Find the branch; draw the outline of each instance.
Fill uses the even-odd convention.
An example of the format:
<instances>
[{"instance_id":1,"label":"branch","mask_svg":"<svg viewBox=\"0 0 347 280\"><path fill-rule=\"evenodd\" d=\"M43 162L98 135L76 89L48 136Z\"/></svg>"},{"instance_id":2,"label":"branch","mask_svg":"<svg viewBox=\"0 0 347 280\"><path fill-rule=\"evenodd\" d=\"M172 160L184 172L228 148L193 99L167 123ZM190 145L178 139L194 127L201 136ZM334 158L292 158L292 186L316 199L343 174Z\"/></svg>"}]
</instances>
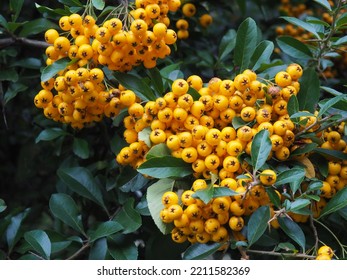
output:
<instances>
[{"instance_id":1,"label":"branch","mask_svg":"<svg viewBox=\"0 0 347 280\"><path fill-rule=\"evenodd\" d=\"M283 256L296 258L305 259L314 259L317 257L315 256L309 255L301 253L283 253L270 251L266 251L254 250L249 249L245 251L248 253L261 254L276 256L284 257Z\"/></svg>"},{"instance_id":2,"label":"branch","mask_svg":"<svg viewBox=\"0 0 347 280\"><path fill-rule=\"evenodd\" d=\"M18 37L14 36L8 38L0 39L0 49L4 48L10 45L17 43L25 45L32 47L42 48L46 48L51 45L44 41L35 40L22 37Z\"/></svg>"},{"instance_id":3,"label":"branch","mask_svg":"<svg viewBox=\"0 0 347 280\"><path fill-rule=\"evenodd\" d=\"M87 249L90 247L90 243L88 242L85 244L77 251L65 260L72 260L76 258L81 254Z\"/></svg>"},{"instance_id":4,"label":"branch","mask_svg":"<svg viewBox=\"0 0 347 280\"><path fill-rule=\"evenodd\" d=\"M314 219L312 213L309 217L310 222L310 226L312 229L314 235L315 241L315 246L314 244L315 250L315 252L317 252L319 244L319 240L317 230L314 224Z\"/></svg>"}]
</instances>

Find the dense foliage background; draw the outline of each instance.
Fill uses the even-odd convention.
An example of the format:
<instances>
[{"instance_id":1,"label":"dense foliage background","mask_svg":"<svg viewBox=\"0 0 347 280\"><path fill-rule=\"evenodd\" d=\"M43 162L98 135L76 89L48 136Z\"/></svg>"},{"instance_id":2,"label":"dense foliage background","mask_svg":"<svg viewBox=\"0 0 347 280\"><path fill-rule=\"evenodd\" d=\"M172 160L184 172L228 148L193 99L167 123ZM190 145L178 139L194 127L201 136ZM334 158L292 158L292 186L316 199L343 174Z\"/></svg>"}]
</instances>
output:
<instances>
[{"instance_id":1,"label":"dense foliage background","mask_svg":"<svg viewBox=\"0 0 347 280\"><path fill-rule=\"evenodd\" d=\"M1 104L0 157L0 259L131 259L232 258L239 259L247 254L253 258L294 258L297 254L304 259L315 258L318 245L327 244L335 250L335 258L346 258L347 195L345 187L326 212L324 219L294 227L270 231L266 228L247 235L259 240L250 245L243 240L234 240L222 251L217 251L220 245L190 246L189 242L178 244L173 242L170 234L164 235L158 228L148 208L147 189L159 180L142 175L130 166L122 166L115 161L116 156L126 144L123 138L124 127L122 121L128 112L123 112L114 119L107 118L80 130L75 130L68 125L47 119L34 104L34 97L41 89L41 74L47 72L44 33L49 27L59 30L58 21L61 16L77 12L82 14L86 1L70 0L47 1L3 0L0 9L0 100ZM302 116L299 111L320 108L338 117L320 123L332 128L346 120L347 103L346 92L347 39L345 32L347 21L345 1L266 1L260 0L238 1L181 1L194 3L198 8L198 15L207 12L213 17L213 23L205 29L198 25L198 16L190 19L189 38L175 42L168 57L158 60L157 67L150 70L140 65L127 74L110 76L110 81L116 86L120 83L137 89L144 84L155 90L164 87L163 94L175 79L199 75L206 84L212 78L233 79L240 69L237 54L252 42L263 43L262 48L258 48L253 60L259 62L256 71L265 79L270 78L293 62L299 63L307 74L302 79L298 105L292 107L297 119ZM107 7L128 3L126 1L88 1L98 15L111 10ZM311 159L319 173L327 168L320 154ZM309 203L319 200L319 193L311 193L297 210L302 210ZM345 150L327 154L342 162L347 160ZM193 178L188 176L177 180L184 188L189 188ZM183 16L180 11L170 15L173 24ZM258 214L259 224L266 225L266 212ZM305 146L301 154L312 151L317 146ZM160 205L162 192L151 196ZM299 231L305 234L306 241L294 236ZM295 178L300 173L288 173L288 178ZM306 176L307 183L315 182L312 177ZM346 127L341 133L346 141ZM319 185L312 191L319 191ZM306 138L315 139L311 134Z\"/></svg>"}]
</instances>

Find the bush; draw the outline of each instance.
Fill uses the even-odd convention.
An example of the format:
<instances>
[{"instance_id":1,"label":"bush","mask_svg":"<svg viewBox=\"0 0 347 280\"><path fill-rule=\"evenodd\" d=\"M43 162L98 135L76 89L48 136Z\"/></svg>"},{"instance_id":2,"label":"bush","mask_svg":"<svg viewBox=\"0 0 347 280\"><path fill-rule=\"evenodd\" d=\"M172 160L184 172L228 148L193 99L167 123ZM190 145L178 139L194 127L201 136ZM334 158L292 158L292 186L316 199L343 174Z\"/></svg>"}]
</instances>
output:
<instances>
[{"instance_id":1,"label":"bush","mask_svg":"<svg viewBox=\"0 0 347 280\"><path fill-rule=\"evenodd\" d=\"M347 199L346 94L346 5L345 1L245 1L134 1L70 0L30 2L9 0L2 5L0 12L0 92L3 116L0 143L1 174L2 178L0 197L0 258L5 259L204 259L344 259L346 254Z\"/></svg>"}]
</instances>

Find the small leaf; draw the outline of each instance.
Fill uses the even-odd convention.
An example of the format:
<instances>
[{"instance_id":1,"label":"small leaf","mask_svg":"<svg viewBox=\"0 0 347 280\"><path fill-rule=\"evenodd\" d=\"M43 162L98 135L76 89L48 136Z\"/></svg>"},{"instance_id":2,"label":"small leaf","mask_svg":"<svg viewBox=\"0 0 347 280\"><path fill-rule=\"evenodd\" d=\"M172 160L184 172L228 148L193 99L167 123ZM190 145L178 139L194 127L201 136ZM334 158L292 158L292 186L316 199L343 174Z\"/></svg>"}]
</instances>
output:
<instances>
[{"instance_id":1,"label":"small leaf","mask_svg":"<svg viewBox=\"0 0 347 280\"><path fill-rule=\"evenodd\" d=\"M107 238L100 238L94 242L90 250L89 255L89 260L105 260L108 250Z\"/></svg>"},{"instance_id":2,"label":"small leaf","mask_svg":"<svg viewBox=\"0 0 347 280\"><path fill-rule=\"evenodd\" d=\"M302 28L311 33L318 39L320 39L320 37L316 30L312 24L306 22L294 17L290 17L284 16L285 17L281 17L290 23Z\"/></svg>"},{"instance_id":3,"label":"small leaf","mask_svg":"<svg viewBox=\"0 0 347 280\"><path fill-rule=\"evenodd\" d=\"M271 202L273 203L275 207L280 208L281 204L281 201L279 196L275 190L274 188L267 188L265 189L269 197Z\"/></svg>"},{"instance_id":4,"label":"small leaf","mask_svg":"<svg viewBox=\"0 0 347 280\"><path fill-rule=\"evenodd\" d=\"M83 159L87 159L88 158L90 153L88 143L85 139L83 139L75 137L73 143L73 150L74 154Z\"/></svg>"},{"instance_id":5,"label":"small leaf","mask_svg":"<svg viewBox=\"0 0 347 280\"><path fill-rule=\"evenodd\" d=\"M35 140L35 143L37 143L41 141L49 141L53 140L62 136L68 135L68 133L62 129L60 128L48 128L44 130L40 132L40 133Z\"/></svg>"},{"instance_id":6,"label":"small leaf","mask_svg":"<svg viewBox=\"0 0 347 280\"><path fill-rule=\"evenodd\" d=\"M138 256L138 249L136 245L135 244L131 244L125 247L121 247L114 249L109 249L109 252L113 259L118 260L137 260Z\"/></svg>"},{"instance_id":7,"label":"small leaf","mask_svg":"<svg viewBox=\"0 0 347 280\"><path fill-rule=\"evenodd\" d=\"M247 233L247 238L249 246L249 247L253 244L263 235L266 230L268 226L267 222L270 220L270 210L269 206L262 206L256 210L251 216L248 222Z\"/></svg>"},{"instance_id":8,"label":"small leaf","mask_svg":"<svg viewBox=\"0 0 347 280\"><path fill-rule=\"evenodd\" d=\"M50 28L57 29L58 27L57 25L48 20L44 18L40 18L27 22L26 22L19 34L20 37L27 37L31 35L35 35L45 31Z\"/></svg>"},{"instance_id":9,"label":"small leaf","mask_svg":"<svg viewBox=\"0 0 347 280\"><path fill-rule=\"evenodd\" d=\"M162 77L160 72L157 67L149 69L148 68L147 72L149 76L151 79L151 83L153 86L155 90L159 97L160 96L164 93L164 86Z\"/></svg>"},{"instance_id":10,"label":"small leaf","mask_svg":"<svg viewBox=\"0 0 347 280\"><path fill-rule=\"evenodd\" d=\"M218 57L220 61L224 60L233 50L235 48L236 40L236 31L232 29L231 29L226 32L226 33L222 38L220 44L219 43L219 48Z\"/></svg>"},{"instance_id":11,"label":"small leaf","mask_svg":"<svg viewBox=\"0 0 347 280\"><path fill-rule=\"evenodd\" d=\"M152 145L150 138L150 134L152 130L151 129L150 127L147 127L145 128L141 131L138 133L138 138L139 140L144 142L148 147L151 147Z\"/></svg>"},{"instance_id":12,"label":"small leaf","mask_svg":"<svg viewBox=\"0 0 347 280\"><path fill-rule=\"evenodd\" d=\"M113 74L114 76L120 84L126 88L135 92L137 96L141 98L142 101L156 100L156 97L152 90L143 80L136 76L132 74L128 73L114 72Z\"/></svg>"},{"instance_id":13,"label":"small leaf","mask_svg":"<svg viewBox=\"0 0 347 280\"><path fill-rule=\"evenodd\" d=\"M51 242L47 234L42 230L34 230L27 232L24 234L24 238L30 245L33 249L46 259L49 259L51 254Z\"/></svg>"},{"instance_id":14,"label":"small leaf","mask_svg":"<svg viewBox=\"0 0 347 280\"><path fill-rule=\"evenodd\" d=\"M160 179L165 178L182 178L189 175L193 173L191 166L191 164L185 163L182 159L176 158L172 156L165 156L158 158L152 158L146 161L140 165L137 170L142 174L145 174L152 177Z\"/></svg>"},{"instance_id":15,"label":"small leaf","mask_svg":"<svg viewBox=\"0 0 347 280\"><path fill-rule=\"evenodd\" d=\"M123 232L124 234L131 233L135 231L142 225L142 221L141 216L134 208L134 202L135 202L134 198L129 198L125 203L121 209L117 214L113 220L120 224L124 228Z\"/></svg>"},{"instance_id":16,"label":"small leaf","mask_svg":"<svg viewBox=\"0 0 347 280\"><path fill-rule=\"evenodd\" d=\"M213 198L225 196L230 196L239 195L239 193L234 191L233 190L228 188L229 187L225 187L221 186L222 187L215 187L213 193Z\"/></svg>"},{"instance_id":17,"label":"small leaf","mask_svg":"<svg viewBox=\"0 0 347 280\"><path fill-rule=\"evenodd\" d=\"M315 2L321 5L329 11L333 11L332 10L331 6L328 0L314 0Z\"/></svg>"},{"instance_id":18,"label":"small leaf","mask_svg":"<svg viewBox=\"0 0 347 280\"><path fill-rule=\"evenodd\" d=\"M186 260L201 260L206 258L216 252L223 244L219 243L215 243L207 244L209 243L204 244L196 243L192 245L183 253L183 259Z\"/></svg>"},{"instance_id":19,"label":"small leaf","mask_svg":"<svg viewBox=\"0 0 347 280\"><path fill-rule=\"evenodd\" d=\"M6 29L8 30L9 29L7 20L0 14L0 26L2 26Z\"/></svg>"},{"instance_id":20,"label":"small leaf","mask_svg":"<svg viewBox=\"0 0 347 280\"><path fill-rule=\"evenodd\" d=\"M4 200L2 199L0 199L0 213L5 211L7 207L7 206Z\"/></svg>"},{"instance_id":21,"label":"small leaf","mask_svg":"<svg viewBox=\"0 0 347 280\"><path fill-rule=\"evenodd\" d=\"M317 73L314 68L309 68L304 71L304 72L300 80L300 84L301 84L300 90L297 95L299 103L299 106L300 110L307 110L312 113L316 110L315 106L318 102L320 97L320 81Z\"/></svg>"},{"instance_id":22,"label":"small leaf","mask_svg":"<svg viewBox=\"0 0 347 280\"><path fill-rule=\"evenodd\" d=\"M336 159L347 160L347 154L343 152L335 150L331 150L322 148L315 148L314 151L319 153L325 156L336 158Z\"/></svg>"},{"instance_id":23,"label":"small leaf","mask_svg":"<svg viewBox=\"0 0 347 280\"><path fill-rule=\"evenodd\" d=\"M161 143L154 146L148 151L146 155L146 159L148 160L152 158L157 158L166 156L170 156L171 155L171 151L167 146L166 144L162 143Z\"/></svg>"},{"instance_id":24,"label":"small leaf","mask_svg":"<svg viewBox=\"0 0 347 280\"><path fill-rule=\"evenodd\" d=\"M269 131L267 130L260 130L254 137L251 147L251 159L254 172L255 171L259 170L265 163L271 151L272 147L271 141L269 135Z\"/></svg>"},{"instance_id":25,"label":"small leaf","mask_svg":"<svg viewBox=\"0 0 347 280\"><path fill-rule=\"evenodd\" d=\"M305 176L305 170L302 168L296 167L282 172L277 176L277 180L276 181L275 186L279 186L290 183L297 180L298 181L302 178L306 177Z\"/></svg>"},{"instance_id":26,"label":"small leaf","mask_svg":"<svg viewBox=\"0 0 347 280\"><path fill-rule=\"evenodd\" d=\"M192 197L201 199L205 204L208 204L211 200L213 196L214 191L214 187L210 185L208 188L200 190L197 190L192 196Z\"/></svg>"},{"instance_id":27,"label":"small leaf","mask_svg":"<svg viewBox=\"0 0 347 280\"><path fill-rule=\"evenodd\" d=\"M57 194L53 194L49 202L49 206L51 211L54 216L60 220L74 229L78 232L82 233L84 232L82 223L80 215L78 211L77 206L75 202L69 195L61 193Z\"/></svg>"},{"instance_id":28,"label":"small leaf","mask_svg":"<svg viewBox=\"0 0 347 280\"><path fill-rule=\"evenodd\" d=\"M276 39L276 40L279 46L282 50L282 51L288 55L293 58L293 60L298 62L302 62L302 60L307 60L312 59L313 56L310 50L305 44L298 40L292 37L288 36L281 36Z\"/></svg>"},{"instance_id":29,"label":"small leaf","mask_svg":"<svg viewBox=\"0 0 347 280\"><path fill-rule=\"evenodd\" d=\"M69 168L62 168L58 169L57 174L66 185L72 190L80 195L93 201L101 206L106 210L106 207L102 195L101 188L100 184L96 181L91 172L87 169L83 167L73 167Z\"/></svg>"},{"instance_id":30,"label":"small leaf","mask_svg":"<svg viewBox=\"0 0 347 280\"><path fill-rule=\"evenodd\" d=\"M139 173L138 173L126 183L120 187L120 190L123 192L134 192L143 188L149 181L149 180ZM129 178L129 174L127 172L127 174Z\"/></svg>"},{"instance_id":31,"label":"small leaf","mask_svg":"<svg viewBox=\"0 0 347 280\"><path fill-rule=\"evenodd\" d=\"M286 234L288 236L293 240L301 247L303 252L305 251L305 247L306 241L304 233L297 223L286 217L278 217L278 219L277 219L279 223L281 228Z\"/></svg>"},{"instance_id":32,"label":"small leaf","mask_svg":"<svg viewBox=\"0 0 347 280\"><path fill-rule=\"evenodd\" d=\"M334 46L345 45L347 44L347 35L344 36L340 38L334 42L332 42L333 47Z\"/></svg>"},{"instance_id":33,"label":"small leaf","mask_svg":"<svg viewBox=\"0 0 347 280\"><path fill-rule=\"evenodd\" d=\"M9 249L11 252L13 248L18 241L19 239L19 234L21 226L23 221L27 216L30 211L29 207L22 212L10 218L10 223L7 228L5 233L6 239Z\"/></svg>"},{"instance_id":34,"label":"small leaf","mask_svg":"<svg viewBox=\"0 0 347 280\"><path fill-rule=\"evenodd\" d=\"M291 116L299 111L299 105L298 100L296 96L297 95L292 95L289 99L288 101L287 108L289 116L291 117Z\"/></svg>"},{"instance_id":35,"label":"small leaf","mask_svg":"<svg viewBox=\"0 0 347 280\"><path fill-rule=\"evenodd\" d=\"M260 42L256 48L251 58L250 64L249 67L250 68L254 71L258 70L261 66L263 64L265 64L269 62L274 49L274 43L270 41L267 40Z\"/></svg>"},{"instance_id":36,"label":"small leaf","mask_svg":"<svg viewBox=\"0 0 347 280\"><path fill-rule=\"evenodd\" d=\"M297 213L297 211L303 208L304 208L311 203L310 200L306 199L297 199L291 203L290 208L289 210L294 213Z\"/></svg>"},{"instance_id":37,"label":"small leaf","mask_svg":"<svg viewBox=\"0 0 347 280\"><path fill-rule=\"evenodd\" d=\"M286 242L282 243L279 243L276 248L275 251L283 250L289 252L296 252L297 250L293 244Z\"/></svg>"},{"instance_id":38,"label":"small leaf","mask_svg":"<svg viewBox=\"0 0 347 280\"><path fill-rule=\"evenodd\" d=\"M148 206L151 216L159 230L164 234L166 234L170 233L174 225L165 223L164 224L160 218L160 212L163 208L163 207L160 202L164 193L168 191L171 191L174 185L175 181L171 179L163 179L159 180L150 186L147 190L147 196Z\"/></svg>"},{"instance_id":39,"label":"small leaf","mask_svg":"<svg viewBox=\"0 0 347 280\"><path fill-rule=\"evenodd\" d=\"M107 221L105 222L100 224L97 228L90 236L90 242L94 242L96 240L100 238L106 237L122 230L123 228L123 226L117 222L113 221Z\"/></svg>"},{"instance_id":40,"label":"small leaf","mask_svg":"<svg viewBox=\"0 0 347 280\"><path fill-rule=\"evenodd\" d=\"M53 77L55 75L60 71L65 69L66 67L75 62L74 60L72 61L68 58L63 58L58 60L52 64L45 67L43 70L41 74L41 81L46 81Z\"/></svg>"},{"instance_id":41,"label":"small leaf","mask_svg":"<svg viewBox=\"0 0 347 280\"><path fill-rule=\"evenodd\" d=\"M319 218L335 212L347 206L347 188L345 187L334 195L323 209Z\"/></svg>"},{"instance_id":42,"label":"small leaf","mask_svg":"<svg viewBox=\"0 0 347 280\"><path fill-rule=\"evenodd\" d=\"M346 98L346 95L340 95L338 96L333 97L335 98L328 99L328 101L324 103L324 104L320 109L317 118L319 118L323 116L325 112L335 105L337 103L342 100Z\"/></svg>"},{"instance_id":43,"label":"small leaf","mask_svg":"<svg viewBox=\"0 0 347 280\"><path fill-rule=\"evenodd\" d=\"M315 148L319 145L316 143L308 143L304 145L299 147L300 148L295 149L291 154L291 156L296 156L311 152L311 151L315 150Z\"/></svg>"},{"instance_id":44,"label":"small leaf","mask_svg":"<svg viewBox=\"0 0 347 280\"><path fill-rule=\"evenodd\" d=\"M255 49L257 45L257 26L255 21L251 18L246 18L240 25L237 31L236 42L234 53L234 57L235 63L239 68L239 72L242 72L249 67L250 61Z\"/></svg>"},{"instance_id":45,"label":"small leaf","mask_svg":"<svg viewBox=\"0 0 347 280\"><path fill-rule=\"evenodd\" d=\"M105 1L103 0L92 0L92 3L95 9L96 8L98 10L103 10L105 7Z\"/></svg>"}]
</instances>

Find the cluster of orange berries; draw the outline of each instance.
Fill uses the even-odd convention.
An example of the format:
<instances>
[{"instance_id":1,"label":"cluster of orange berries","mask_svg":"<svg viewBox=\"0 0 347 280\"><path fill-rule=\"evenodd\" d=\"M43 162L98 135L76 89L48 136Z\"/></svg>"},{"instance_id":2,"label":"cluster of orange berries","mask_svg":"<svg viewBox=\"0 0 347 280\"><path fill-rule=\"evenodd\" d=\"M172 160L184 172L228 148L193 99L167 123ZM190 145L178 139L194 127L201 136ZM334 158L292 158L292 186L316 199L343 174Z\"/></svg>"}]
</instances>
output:
<instances>
[{"instance_id":1,"label":"cluster of orange berries","mask_svg":"<svg viewBox=\"0 0 347 280\"><path fill-rule=\"evenodd\" d=\"M318 249L317 254L316 260L331 260L333 258L334 254L334 252L329 246L325 245L323 246L322 246Z\"/></svg>"}]
</instances>

